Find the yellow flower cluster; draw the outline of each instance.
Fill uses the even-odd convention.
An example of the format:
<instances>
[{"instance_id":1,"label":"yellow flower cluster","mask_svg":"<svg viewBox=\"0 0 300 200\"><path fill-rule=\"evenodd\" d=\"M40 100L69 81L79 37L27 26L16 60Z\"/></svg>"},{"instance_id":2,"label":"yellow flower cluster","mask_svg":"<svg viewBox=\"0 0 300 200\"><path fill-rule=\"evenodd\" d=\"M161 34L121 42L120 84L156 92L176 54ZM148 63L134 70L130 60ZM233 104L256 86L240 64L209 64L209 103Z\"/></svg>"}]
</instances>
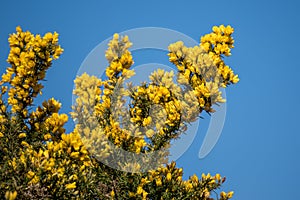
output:
<instances>
[{"instance_id":1,"label":"yellow flower cluster","mask_svg":"<svg viewBox=\"0 0 300 200\"><path fill-rule=\"evenodd\" d=\"M22 153L19 160L14 159L11 164L16 172L17 167L23 166L25 170L28 170L26 174L27 181L29 186L37 184L40 182L44 184L48 185L49 188L56 187L56 183L62 186L61 188L63 191L64 187L69 190L76 188L76 181L79 181L79 176L86 178L80 181L88 181L86 176L88 172L88 168L92 166L92 162L89 156L89 154L82 142L80 137L78 133L72 133L68 134L62 134L60 141L50 141L46 142L45 149L34 150L30 144ZM54 189L52 192L59 192ZM75 191L71 191L74 193Z\"/></svg>"},{"instance_id":2,"label":"yellow flower cluster","mask_svg":"<svg viewBox=\"0 0 300 200\"><path fill-rule=\"evenodd\" d=\"M220 25L219 27L215 26L212 28L213 32L202 37L201 38L201 42L200 46L206 51L214 62L214 64L218 67L218 71L221 75L223 80L222 79L224 88L225 87L229 84L233 83L233 84L238 82L239 80L238 76L234 74L234 73L230 67L226 65L222 59L222 55L229 56L231 55L231 50L234 46L233 45L234 41L231 35L234 31L234 29L230 26L225 27L224 25Z\"/></svg>"},{"instance_id":3,"label":"yellow flower cluster","mask_svg":"<svg viewBox=\"0 0 300 200\"><path fill-rule=\"evenodd\" d=\"M1 87L0 100L0 152L1 160L6 162L1 162L1 166L5 171L5 181L1 178L0 191L4 191L6 199L14 199L18 196L21 199L26 199L37 198L42 199L50 197L59 198L66 195L70 198L74 198L78 194L80 190L84 191L84 188L76 190L77 187L76 182L84 183L94 179L90 172L92 165L92 161L86 148L83 144L79 134L75 130L69 134L65 134L64 124L69 120L67 114L58 114L61 104L53 98L45 101L33 111L29 112L32 108L33 99L40 93L43 86L38 82L45 78L46 71L51 65L53 60L57 59L63 51L58 44L58 33L48 33L43 36L37 35L35 36L29 32L23 32L20 27L17 27L17 33L10 35L9 41L11 49L7 61L11 65L2 76L0 83ZM8 93L8 108L3 100ZM33 194L39 195L35 197L31 196ZM0 192L2 199L3 192ZM91 196L87 192L86 196Z\"/></svg>"},{"instance_id":4,"label":"yellow flower cluster","mask_svg":"<svg viewBox=\"0 0 300 200\"><path fill-rule=\"evenodd\" d=\"M51 65L53 59L58 59L63 50L58 44L58 34L47 33L42 38L39 34L35 36L28 31L24 32L19 26L16 29L17 33L10 35L9 42L11 49L7 61L12 66L7 68L6 73L3 74L0 84L8 83L12 86L8 91L9 98L8 99L8 104L12 106L11 112L20 113L26 118L28 111L25 106L31 105L34 97L35 97L40 93L43 86L39 81L45 79L45 72Z\"/></svg>"},{"instance_id":5,"label":"yellow flower cluster","mask_svg":"<svg viewBox=\"0 0 300 200\"><path fill-rule=\"evenodd\" d=\"M106 52L106 57L109 63L109 65L106 70L106 74L109 79L108 81L104 81L102 82L104 89L102 94L100 98L102 102L98 101L95 107L96 116L100 122L100 128L113 144L117 146L117 147L121 147L125 144L129 144L128 149L129 150L136 153L143 151L146 145L145 139L141 137L141 132L138 126L131 127L129 130L126 125L120 124L118 121L119 117L127 118L127 112L124 111L124 109L120 108L123 104L123 97L126 96L127 91L122 87L124 80L129 78L134 75L134 71L129 69L133 63L134 63L130 52L128 49L132 45L127 36L121 37L117 34L114 34L113 39L109 42L108 46L109 46ZM147 118L144 123L144 125L151 123L151 118ZM132 123L135 119L131 119Z\"/></svg>"},{"instance_id":6,"label":"yellow flower cluster","mask_svg":"<svg viewBox=\"0 0 300 200\"><path fill-rule=\"evenodd\" d=\"M133 99L132 103L133 105L130 111L132 117L130 122L136 123L142 126L149 126L153 120L154 121L159 122L161 126L161 120L166 116L168 121L164 122L170 126L174 126L174 122L179 121L180 119L180 105L172 93L170 89L162 85L151 84L148 86L137 86L136 90L131 94L131 98ZM155 105L164 109L155 114L149 111ZM156 118L157 114L161 119L160 121L151 118Z\"/></svg>"},{"instance_id":7,"label":"yellow flower cluster","mask_svg":"<svg viewBox=\"0 0 300 200\"><path fill-rule=\"evenodd\" d=\"M86 105L95 106L95 105L99 100L100 102L99 96L101 92L100 87L102 85L102 81L97 78L98 77L92 76L91 77L86 73L83 74L75 79L74 84L75 82L75 88L73 92L74 95L82 97L83 98L77 98L76 101L77 109L81 108L77 106L81 105ZM87 112L81 109L82 110L77 110L77 112L83 112L81 111ZM78 117L76 116L75 116L73 117Z\"/></svg>"},{"instance_id":8,"label":"yellow flower cluster","mask_svg":"<svg viewBox=\"0 0 300 200\"><path fill-rule=\"evenodd\" d=\"M132 45L127 36L121 37L116 33L113 38L109 43L109 47L106 53L106 57L110 65L107 69L106 74L109 79L108 81L98 81L104 88L102 92L98 91L96 96L99 95L95 108L96 114L101 127L100 133L108 136L110 141L120 147L129 141L134 145L128 148L137 153L141 152L147 149L157 149L168 145L168 141L179 136L178 130L185 129L185 123L196 120L202 110L209 112L213 112L212 105L218 103L224 102L220 88L224 84L218 67L208 53L199 46L188 48L181 42L174 43L169 46L170 54L169 52L170 60L178 67L178 83L189 88L185 90L173 82L174 72L166 72L160 69L154 72L150 76L151 83L138 86L132 86L127 90L120 86L127 77L121 75L125 72L129 71L129 68L133 63L132 57L128 49ZM125 120L128 118L127 110L122 108L122 96L129 96L131 100L129 107L130 122ZM95 97L89 98L89 91L86 95L81 94L81 97L75 101L86 101L91 98L93 102ZM87 82L88 76L83 75L77 79L77 83L82 82ZM77 91L88 91L78 85ZM147 132L143 132L139 127L145 127ZM148 138L146 141L141 135L143 134ZM120 118L124 121L118 122ZM229 34L227 28L225 32ZM129 77L133 75L132 71Z\"/></svg>"},{"instance_id":9,"label":"yellow flower cluster","mask_svg":"<svg viewBox=\"0 0 300 200\"><path fill-rule=\"evenodd\" d=\"M12 192L11 191L7 191L5 194L5 199L10 200L15 200L17 196L17 192L16 191Z\"/></svg>"},{"instance_id":10,"label":"yellow flower cluster","mask_svg":"<svg viewBox=\"0 0 300 200\"><path fill-rule=\"evenodd\" d=\"M147 137L147 141L150 141L148 147L153 150L167 146L169 140L178 136L178 132L176 132L182 124L181 119L181 111L182 109L180 99L178 98L181 94L181 90L179 86L175 84L173 80L174 72L166 72L163 70L159 69L153 72L149 77L151 81L147 84L143 84L140 86L131 87L129 90L129 95L131 99L130 112L131 121L134 125L146 128L145 136Z\"/></svg>"},{"instance_id":11,"label":"yellow flower cluster","mask_svg":"<svg viewBox=\"0 0 300 200\"><path fill-rule=\"evenodd\" d=\"M220 200L227 200L233 197L234 192L232 191L231 191L227 193L223 191L220 193Z\"/></svg>"},{"instance_id":12,"label":"yellow flower cluster","mask_svg":"<svg viewBox=\"0 0 300 200\"><path fill-rule=\"evenodd\" d=\"M100 100L100 96L101 92L100 87L103 84L101 80L94 76L90 76L85 73L76 78L74 82L75 84L75 88L73 94L77 96L75 105L72 106L73 111L71 115L73 119L76 124L74 131L80 135L82 142L92 155L103 158L108 157L110 148L107 141L105 137L104 129L100 126L96 117L95 106L99 104ZM109 98L105 99L108 100Z\"/></svg>"},{"instance_id":13,"label":"yellow flower cluster","mask_svg":"<svg viewBox=\"0 0 300 200\"><path fill-rule=\"evenodd\" d=\"M169 60L177 66L177 83L174 82L175 73L158 69L149 76L150 82L134 86L131 82L126 88L123 82L135 74L130 68L134 62L129 49L132 45L127 36L121 37L116 33L110 43L105 55L110 65L106 68L107 81L85 73L76 78L74 93L77 97L73 106L71 116L75 123L74 131L66 133L64 126L68 119L68 115L59 113L61 103L52 98L33 109L32 103L43 87L40 81L45 78L46 71L51 65L53 60L58 58L63 51L58 43L58 33L47 33L43 37L26 32L17 26L17 33L10 35L9 41L11 50L7 60L10 65L0 81L0 198L12 200L17 199L156 199L196 199L211 200L214 193L226 179L218 175L203 174L200 178L195 175L183 181L183 169L177 168L175 162L168 164L170 141L179 137L186 129L187 123L195 121L203 111L212 112L212 105L224 102L219 88L237 82L238 78L224 62L222 56L229 56L233 43L232 37L233 29L229 26L213 27L213 33L202 37L200 46L188 48L180 41L169 46ZM226 200L233 196L233 192L221 192L217 199ZM146 168L146 173L131 174L122 171L135 172ZM111 169L105 164L114 164L120 171Z\"/></svg>"},{"instance_id":14,"label":"yellow flower cluster","mask_svg":"<svg viewBox=\"0 0 300 200\"><path fill-rule=\"evenodd\" d=\"M130 192L130 196L132 197L144 199L152 199L156 197L160 197L163 199L199 199L210 200L212 195L212 191L216 189L220 188L221 184L226 180L218 174L214 176L202 174L201 178L195 175L191 176L188 180L182 180L183 172L183 168L177 168L175 161L163 167L159 167L158 169L149 171L147 176L141 179L140 183L136 190ZM223 192L220 194L222 200L229 199L233 196L233 192L227 193Z\"/></svg>"},{"instance_id":15,"label":"yellow flower cluster","mask_svg":"<svg viewBox=\"0 0 300 200\"><path fill-rule=\"evenodd\" d=\"M208 34L206 35L201 38L201 47L203 47L207 52L212 51L214 51L216 55L220 55L223 54L226 56L230 56L231 54L231 48L235 47L233 45L234 41L232 37L231 36L234 31L234 29L230 26L228 25L226 28L224 25L218 26L220 27L215 26L212 28L213 32L214 33Z\"/></svg>"},{"instance_id":16,"label":"yellow flower cluster","mask_svg":"<svg viewBox=\"0 0 300 200\"><path fill-rule=\"evenodd\" d=\"M217 68L213 64L209 56L199 47L188 48L184 46L183 42L177 42L170 45L169 48L170 54L169 52L170 61L176 65L178 69L178 83L186 87L187 87L185 93L189 93L189 95L192 95L189 91L193 91L193 93L196 98L200 108L199 113L203 110L209 112L213 111L211 107L213 104L218 103L225 102L219 89L220 85L219 84L220 80L217 72Z\"/></svg>"},{"instance_id":17,"label":"yellow flower cluster","mask_svg":"<svg viewBox=\"0 0 300 200\"><path fill-rule=\"evenodd\" d=\"M127 49L130 48L132 44L130 42L128 38L128 36L122 37L120 38L118 34L114 34L113 39L108 43L109 48L107 50L105 55L109 63L109 65L106 70L106 73L107 77L111 79L114 75L114 77L118 76L121 71L122 73L123 74L127 74L129 69L134 62L133 62L131 53Z\"/></svg>"},{"instance_id":18,"label":"yellow flower cluster","mask_svg":"<svg viewBox=\"0 0 300 200\"><path fill-rule=\"evenodd\" d=\"M47 136L49 133L50 137L49 135L46 140L48 140L52 138L51 135L58 136L59 136L66 131L65 130L63 127L64 125L68 120L68 116L65 114L63 114L53 113L51 116L46 119L45 124L46 129L45 129L48 133L48 134L44 136Z\"/></svg>"},{"instance_id":19,"label":"yellow flower cluster","mask_svg":"<svg viewBox=\"0 0 300 200\"><path fill-rule=\"evenodd\" d=\"M60 103L53 98L50 99L42 103L42 107L38 106L35 111L32 111L29 116L29 123L32 131L39 133L45 133L44 135L40 134L38 135L44 137L39 139L44 140L46 141L51 139L55 141L60 139L61 134L65 132L65 129L63 128L64 124L68 121L68 116L65 114L58 114L58 112L61 106L61 103Z\"/></svg>"}]
</instances>

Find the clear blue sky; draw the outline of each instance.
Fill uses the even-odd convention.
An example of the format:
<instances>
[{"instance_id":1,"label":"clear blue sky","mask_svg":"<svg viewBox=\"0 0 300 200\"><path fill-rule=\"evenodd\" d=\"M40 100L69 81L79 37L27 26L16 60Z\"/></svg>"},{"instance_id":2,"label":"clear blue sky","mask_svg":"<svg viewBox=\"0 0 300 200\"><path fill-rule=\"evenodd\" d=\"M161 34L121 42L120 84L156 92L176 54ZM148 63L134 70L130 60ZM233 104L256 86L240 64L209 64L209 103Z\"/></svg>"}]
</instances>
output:
<instances>
[{"instance_id":1,"label":"clear blue sky","mask_svg":"<svg viewBox=\"0 0 300 200\"><path fill-rule=\"evenodd\" d=\"M300 162L299 156L300 150L299 111L300 95L298 85L300 69L299 54L300 17L299 12L300 5L299 1L260 1L256 0L248 1L233 0L223 1L153 1L87 1L80 3L73 1L0 1L0 72L3 73L7 65L5 61L9 51L7 39L9 34L14 32L16 26L20 25L25 29L37 33L44 33L50 31L56 31L60 33L60 43L66 51L48 72L44 98L54 97L63 103L62 112L69 112L71 107L73 82L80 65L89 52L100 42L111 36L114 32L120 32L134 28L151 26L169 28L183 33L198 41L201 34L209 33L212 26L222 24L231 24L235 29L234 37L236 42L232 57L226 60L240 76L240 83L231 87L227 91L227 115L224 129L220 139L211 153L206 158L199 160L198 153L204 131L200 131L192 146L178 161L179 165L183 166L187 176L196 173L209 172L213 174L218 172L227 177L227 181L222 189L235 191L235 199L250 200L257 200L270 199L276 200L289 199L297 199L298 194ZM207 121L209 120L206 116L203 122L203 130L207 129Z\"/></svg>"}]
</instances>

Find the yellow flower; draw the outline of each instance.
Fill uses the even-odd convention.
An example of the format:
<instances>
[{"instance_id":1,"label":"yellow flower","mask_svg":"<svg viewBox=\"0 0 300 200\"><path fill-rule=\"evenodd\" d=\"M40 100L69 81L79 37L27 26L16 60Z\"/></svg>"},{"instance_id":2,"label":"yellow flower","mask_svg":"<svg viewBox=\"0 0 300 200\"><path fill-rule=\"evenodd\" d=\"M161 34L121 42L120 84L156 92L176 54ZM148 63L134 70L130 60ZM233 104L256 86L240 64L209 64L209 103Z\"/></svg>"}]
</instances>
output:
<instances>
[{"instance_id":1,"label":"yellow flower","mask_svg":"<svg viewBox=\"0 0 300 200\"><path fill-rule=\"evenodd\" d=\"M117 33L116 32L113 36L114 41L115 40L118 40L119 38L119 34Z\"/></svg>"},{"instance_id":2,"label":"yellow flower","mask_svg":"<svg viewBox=\"0 0 300 200\"><path fill-rule=\"evenodd\" d=\"M36 174L32 171L30 171L27 173L27 177L30 179Z\"/></svg>"},{"instance_id":3,"label":"yellow flower","mask_svg":"<svg viewBox=\"0 0 300 200\"><path fill-rule=\"evenodd\" d=\"M170 181L172 178L172 176L170 172L168 172L166 178L167 181Z\"/></svg>"},{"instance_id":4,"label":"yellow flower","mask_svg":"<svg viewBox=\"0 0 300 200\"><path fill-rule=\"evenodd\" d=\"M70 180L77 180L78 178L79 177L75 174L74 174L70 176L69 179Z\"/></svg>"},{"instance_id":5,"label":"yellow flower","mask_svg":"<svg viewBox=\"0 0 300 200\"><path fill-rule=\"evenodd\" d=\"M148 194L146 191L143 191L142 197L143 195L143 200L146 199L144 200L148 199L146 198Z\"/></svg>"},{"instance_id":6,"label":"yellow flower","mask_svg":"<svg viewBox=\"0 0 300 200\"><path fill-rule=\"evenodd\" d=\"M232 79L232 83L234 83L234 84L238 82L239 82L239 80L238 75L235 75Z\"/></svg>"},{"instance_id":7,"label":"yellow flower","mask_svg":"<svg viewBox=\"0 0 300 200\"><path fill-rule=\"evenodd\" d=\"M70 156L73 158L78 158L80 153L78 152L72 152Z\"/></svg>"},{"instance_id":8,"label":"yellow flower","mask_svg":"<svg viewBox=\"0 0 300 200\"><path fill-rule=\"evenodd\" d=\"M0 132L0 138L5 136L3 134L3 133Z\"/></svg>"},{"instance_id":9,"label":"yellow flower","mask_svg":"<svg viewBox=\"0 0 300 200\"><path fill-rule=\"evenodd\" d=\"M225 28L224 33L227 35L229 35L233 33L234 31L234 29L229 25Z\"/></svg>"},{"instance_id":10,"label":"yellow flower","mask_svg":"<svg viewBox=\"0 0 300 200\"><path fill-rule=\"evenodd\" d=\"M110 193L113 198L115 196L115 192L112 190Z\"/></svg>"},{"instance_id":11,"label":"yellow flower","mask_svg":"<svg viewBox=\"0 0 300 200\"><path fill-rule=\"evenodd\" d=\"M33 178L28 184L37 184L39 181L39 177L35 175Z\"/></svg>"},{"instance_id":12,"label":"yellow flower","mask_svg":"<svg viewBox=\"0 0 300 200\"><path fill-rule=\"evenodd\" d=\"M152 118L149 116L143 120L143 126L147 126L152 122Z\"/></svg>"},{"instance_id":13,"label":"yellow flower","mask_svg":"<svg viewBox=\"0 0 300 200\"><path fill-rule=\"evenodd\" d=\"M74 151L78 151L80 149L81 145L80 141L77 141L73 140L75 141L71 143L73 143L73 148L76 150Z\"/></svg>"},{"instance_id":14,"label":"yellow flower","mask_svg":"<svg viewBox=\"0 0 300 200\"><path fill-rule=\"evenodd\" d=\"M76 187L76 182L72 182L74 183L67 184L65 185L66 189L70 189L69 190L77 188Z\"/></svg>"},{"instance_id":15,"label":"yellow flower","mask_svg":"<svg viewBox=\"0 0 300 200\"><path fill-rule=\"evenodd\" d=\"M49 151L47 150L46 149L43 153L46 159L47 158L48 160L49 156Z\"/></svg>"},{"instance_id":16,"label":"yellow flower","mask_svg":"<svg viewBox=\"0 0 300 200\"><path fill-rule=\"evenodd\" d=\"M185 183L185 188L188 190L192 189L193 187L192 183L188 182Z\"/></svg>"},{"instance_id":17,"label":"yellow flower","mask_svg":"<svg viewBox=\"0 0 300 200\"><path fill-rule=\"evenodd\" d=\"M136 194L137 193L138 194L142 194L143 190L144 189L140 186L138 186Z\"/></svg>"},{"instance_id":18,"label":"yellow flower","mask_svg":"<svg viewBox=\"0 0 300 200\"><path fill-rule=\"evenodd\" d=\"M181 182L182 180L182 176L178 176L176 179L176 181Z\"/></svg>"},{"instance_id":19,"label":"yellow flower","mask_svg":"<svg viewBox=\"0 0 300 200\"><path fill-rule=\"evenodd\" d=\"M191 178L191 181L194 182L198 182L198 178L197 175L194 174Z\"/></svg>"},{"instance_id":20,"label":"yellow flower","mask_svg":"<svg viewBox=\"0 0 300 200\"><path fill-rule=\"evenodd\" d=\"M209 183L210 184L214 184L216 182L213 178Z\"/></svg>"},{"instance_id":21,"label":"yellow flower","mask_svg":"<svg viewBox=\"0 0 300 200\"><path fill-rule=\"evenodd\" d=\"M212 32L218 33L216 34L220 33L220 28L217 26L213 26L212 30L214 31Z\"/></svg>"},{"instance_id":22,"label":"yellow flower","mask_svg":"<svg viewBox=\"0 0 300 200\"><path fill-rule=\"evenodd\" d=\"M226 198L226 194L223 190L220 194L221 198Z\"/></svg>"},{"instance_id":23,"label":"yellow flower","mask_svg":"<svg viewBox=\"0 0 300 200\"><path fill-rule=\"evenodd\" d=\"M22 140L21 145L28 147L29 147L29 144L25 141L23 141Z\"/></svg>"},{"instance_id":24,"label":"yellow flower","mask_svg":"<svg viewBox=\"0 0 300 200\"><path fill-rule=\"evenodd\" d=\"M22 32L22 28L19 26L17 26L16 29L17 32Z\"/></svg>"},{"instance_id":25,"label":"yellow flower","mask_svg":"<svg viewBox=\"0 0 300 200\"><path fill-rule=\"evenodd\" d=\"M215 177L216 180L220 181L221 177L220 174L216 174Z\"/></svg>"},{"instance_id":26,"label":"yellow flower","mask_svg":"<svg viewBox=\"0 0 300 200\"><path fill-rule=\"evenodd\" d=\"M17 191L12 192L8 191L5 193L5 198L8 200L12 200L16 199L17 195Z\"/></svg>"},{"instance_id":27,"label":"yellow flower","mask_svg":"<svg viewBox=\"0 0 300 200\"><path fill-rule=\"evenodd\" d=\"M47 140L51 139L52 138L51 134L47 133L49 134L44 135L44 139Z\"/></svg>"},{"instance_id":28,"label":"yellow flower","mask_svg":"<svg viewBox=\"0 0 300 200\"><path fill-rule=\"evenodd\" d=\"M232 191L228 193L227 196L228 198L232 198L232 197L234 193L233 191Z\"/></svg>"},{"instance_id":29,"label":"yellow flower","mask_svg":"<svg viewBox=\"0 0 300 200\"><path fill-rule=\"evenodd\" d=\"M144 139L139 138L135 140L134 143L134 144L136 148L136 153L140 153L141 149L142 148L147 145L147 144Z\"/></svg>"},{"instance_id":30,"label":"yellow flower","mask_svg":"<svg viewBox=\"0 0 300 200\"><path fill-rule=\"evenodd\" d=\"M155 179L156 184L157 186L161 186L162 184L161 178L159 177Z\"/></svg>"}]
</instances>

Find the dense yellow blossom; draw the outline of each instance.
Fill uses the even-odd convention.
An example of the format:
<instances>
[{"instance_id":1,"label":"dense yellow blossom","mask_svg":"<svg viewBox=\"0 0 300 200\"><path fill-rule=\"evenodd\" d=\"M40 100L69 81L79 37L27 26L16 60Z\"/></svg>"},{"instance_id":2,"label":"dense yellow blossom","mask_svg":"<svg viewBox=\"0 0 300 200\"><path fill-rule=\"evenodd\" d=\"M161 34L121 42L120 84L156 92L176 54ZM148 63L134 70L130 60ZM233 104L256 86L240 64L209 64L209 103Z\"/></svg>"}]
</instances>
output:
<instances>
[{"instance_id":1,"label":"dense yellow blossom","mask_svg":"<svg viewBox=\"0 0 300 200\"><path fill-rule=\"evenodd\" d=\"M216 103L221 103L225 101L222 97L222 94L219 88L221 87L225 87L231 83L236 83L239 81L238 76L234 74L231 68L225 64L221 55L230 56L234 41L232 37L233 28L229 26L226 27L222 25L213 27L213 32L202 37L200 45L193 47L187 47L180 41L170 45L169 48L170 53L168 54L171 62L177 66L179 72L178 77L178 83L185 85L190 85L194 93L198 100L201 110L204 110L208 112L213 112L212 105Z\"/></svg>"},{"instance_id":2,"label":"dense yellow blossom","mask_svg":"<svg viewBox=\"0 0 300 200\"><path fill-rule=\"evenodd\" d=\"M128 50L131 46L132 45L129 41L128 36L121 37L117 34L114 34L113 39L108 43L109 48L107 50L105 55L110 65L107 67L106 72L107 77L111 79L114 77L117 77L119 73L123 73L123 75L127 73L128 70L134 62L133 62L131 54Z\"/></svg>"},{"instance_id":3,"label":"dense yellow blossom","mask_svg":"<svg viewBox=\"0 0 300 200\"><path fill-rule=\"evenodd\" d=\"M76 127L68 134L64 127L68 120L68 114L60 113L61 103L53 98L46 100L40 105L34 106L33 101L44 89L41 81L45 79L47 69L51 67L52 61L58 59L63 50L58 43L58 33L47 33L43 36L32 34L17 27L16 32L9 37L10 50L7 61L9 65L0 82L0 198L12 200L17 199L165 199L212 199L215 191L221 187L225 180L220 174L212 175L208 174L194 175L183 181L183 168L177 168L175 162L168 163L169 148L172 140L178 138L187 129L187 124L198 119L202 111L213 112L212 105L224 102L220 88L239 82L238 77L224 61L222 56L230 56L234 41L232 37L233 27L220 25L213 27L213 32L202 37L199 46L187 47L180 41L169 45L169 59L178 69L170 72L159 69L150 74L148 83L144 82L138 85L130 83L125 86L124 82L134 75L134 70L130 69L134 62L129 49L132 45L128 37L115 34L109 44L105 55L109 64L105 70L107 79L103 80L84 72L74 80L75 87L73 93L76 97L70 114ZM224 200L232 198L233 192L221 192L217 199ZM118 170L106 166L107 162L111 162ZM152 153L156 153L155 160L151 159ZM123 151L129 153L124 156Z\"/></svg>"},{"instance_id":4,"label":"dense yellow blossom","mask_svg":"<svg viewBox=\"0 0 300 200\"><path fill-rule=\"evenodd\" d=\"M200 46L207 52L214 62L214 64L218 67L218 71L222 78L223 85L222 86L226 87L228 84L233 83L237 83L239 80L238 76L234 74L234 73L230 67L226 65L225 64L222 58L222 55L229 56L231 55L231 50L233 47L234 41L232 37L232 33L234 32L234 29L230 26L229 25L225 27L224 25L220 25L219 27L215 26L212 28L213 32L202 37L201 38L201 42Z\"/></svg>"},{"instance_id":5,"label":"dense yellow blossom","mask_svg":"<svg viewBox=\"0 0 300 200\"><path fill-rule=\"evenodd\" d=\"M12 86L8 91L8 102L12 107L11 111L21 113L25 118L28 114L27 106L33 104L33 98L37 96L40 93L43 86L39 81L44 80L45 76L45 72L51 65L53 60L58 59L63 50L58 44L58 33L47 33L42 38L39 34L35 36L28 31L23 32L21 28L17 26L17 33L10 35L9 42L11 49L7 61L11 66L6 69L6 73L3 74L0 84L8 83Z\"/></svg>"}]
</instances>

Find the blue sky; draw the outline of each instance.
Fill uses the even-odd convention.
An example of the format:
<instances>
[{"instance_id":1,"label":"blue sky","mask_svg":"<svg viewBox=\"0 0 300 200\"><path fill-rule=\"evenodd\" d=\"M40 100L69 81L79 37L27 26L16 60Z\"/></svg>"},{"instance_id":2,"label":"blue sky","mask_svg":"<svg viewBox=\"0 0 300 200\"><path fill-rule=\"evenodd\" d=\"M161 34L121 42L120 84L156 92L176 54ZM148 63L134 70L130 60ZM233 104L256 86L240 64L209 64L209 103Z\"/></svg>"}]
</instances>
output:
<instances>
[{"instance_id":1,"label":"blue sky","mask_svg":"<svg viewBox=\"0 0 300 200\"><path fill-rule=\"evenodd\" d=\"M210 32L212 25L229 24L235 28L235 48L232 52L232 56L225 61L240 75L240 83L227 89L227 114L224 128L221 136L217 144L211 153L203 159L198 159L198 154L209 120L208 115L200 123L200 130L189 150L178 160L179 166L183 166L187 176L204 172L219 173L227 177L227 181L222 189L235 191L235 199L249 200L258 199L295 199L297 194L300 164L299 156L300 148L300 137L298 128L300 107L300 96L298 86L299 76L299 53L300 17L298 11L300 6L298 1L239 1L235 0L223 1L151 1L88 1L84 2L64 1L39 2L35 1L0 1L0 72L3 73L8 64L5 61L9 51L7 39L9 34L14 32L16 26L20 25L25 29L35 33L44 33L50 31L57 31L60 35L60 43L66 51L48 72L43 98L55 97L63 103L62 112L69 112L72 100L73 81L80 66L86 56L95 46L115 33L138 27L162 27L172 29L185 34L198 41L200 36ZM152 56L146 56L141 59L135 58L137 62L147 62L152 60ZM152 52L153 59L157 62L163 57ZM68 129L73 125L69 122Z\"/></svg>"}]
</instances>

